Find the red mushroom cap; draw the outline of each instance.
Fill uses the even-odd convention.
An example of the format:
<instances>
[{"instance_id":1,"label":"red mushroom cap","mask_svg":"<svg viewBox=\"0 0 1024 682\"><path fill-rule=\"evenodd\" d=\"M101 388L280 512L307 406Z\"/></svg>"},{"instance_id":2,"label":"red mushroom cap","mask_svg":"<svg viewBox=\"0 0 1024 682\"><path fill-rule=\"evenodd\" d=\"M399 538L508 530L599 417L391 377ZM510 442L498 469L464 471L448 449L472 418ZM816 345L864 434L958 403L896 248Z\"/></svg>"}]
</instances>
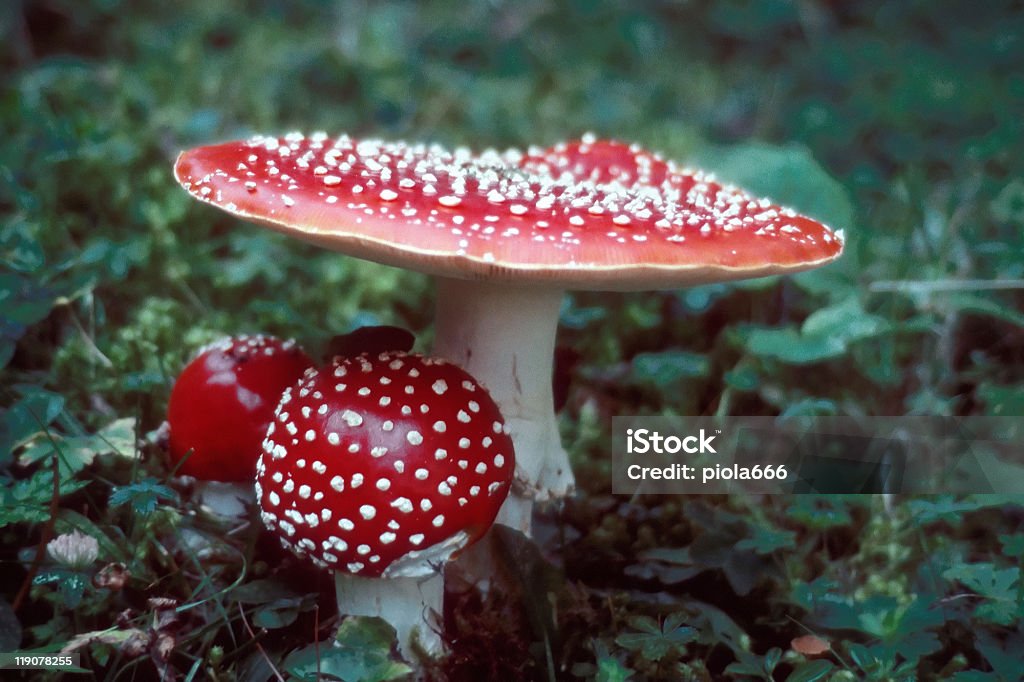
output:
<instances>
[{"instance_id":1,"label":"red mushroom cap","mask_svg":"<svg viewBox=\"0 0 1024 682\"><path fill-rule=\"evenodd\" d=\"M205 347L183 370L174 384L168 404L169 452L172 464L178 464L191 450L191 454L177 471L204 480L230 482L252 480L261 448L261 443L283 391L296 382L313 362L294 342L261 335L227 338Z\"/></svg>"},{"instance_id":2,"label":"red mushroom cap","mask_svg":"<svg viewBox=\"0 0 1024 682\"><path fill-rule=\"evenodd\" d=\"M256 489L264 523L278 534L284 546L319 565L364 576L422 575L434 570L430 563L444 560L481 536L489 528L509 490L515 465L513 446L497 406L482 387L465 371L447 361L388 351L375 356L336 357L330 366L306 374L302 381L284 394L263 445L263 455L258 465Z\"/></svg>"},{"instance_id":3,"label":"red mushroom cap","mask_svg":"<svg viewBox=\"0 0 1024 682\"><path fill-rule=\"evenodd\" d=\"M265 137L198 148L182 153L175 166L176 179L197 198L280 231L363 258L446 276L544 282L575 289L621 289L662 288L796 271L822 265L842 253L842 235L819 222L719 182L703 172L680 168L637 146L589 138L541 150L474 153L423 145L292 133L283 138Z\"/></svg>"}]
</instances>

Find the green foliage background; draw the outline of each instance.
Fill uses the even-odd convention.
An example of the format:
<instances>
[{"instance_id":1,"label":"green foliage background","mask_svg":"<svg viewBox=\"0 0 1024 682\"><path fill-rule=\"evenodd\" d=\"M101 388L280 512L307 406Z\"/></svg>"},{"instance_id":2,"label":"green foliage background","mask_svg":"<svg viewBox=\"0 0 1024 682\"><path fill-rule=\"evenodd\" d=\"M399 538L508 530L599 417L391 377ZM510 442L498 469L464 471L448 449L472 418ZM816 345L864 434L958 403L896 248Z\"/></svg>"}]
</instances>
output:
<instances>
[{"instance_id":1,"label":"green foliage background","mask_svg":"<svg viewBox=\"0 0 1024 682\"><path fill-rule=\"evenodd\" d=\"M845 228L848 252L833 266L798 276L651 294L575 294L565 304L559 340L567 402L559 417L580 478L581 496L548 521L558 531L525 594L551 591L552 599L491 604L463 624L464 649L444 674L720 679L1017 679L1022 660L1019 498L892 500L857 498L622 500L608 495L609 417L616 414L1024 415L1024 19L1020 2L770 0L431 2L11 0L0 11L0 454L0 517L7 612L51 510L53 453L59 453L61 531L75 526L101 538L101 561L126 563L139 594L224 605L230 585L254 578L285 580L246 548L196 584L163 579L176 563L165 532L190 522L155 446L135 442L159 425L174 375L194 349L222 333L262 331L295 337L316 353L334 334L377 321L409 327L430 347L430 294L425 278L300 245L192 202L169 172L177 151L202 143L294 129L429 140L471 147L545 145L586 131L641 143ZM87 608L73 613L43 580L19 612L23 647L57 646L85 631L114 627L114 614L140 600L84 585ZM244 631L233 613L179 641L174 667L231 678L256 658L223 653L224 642ZM311 602L299 592L263 620L278 636L266 644L279 662L303 640ZM810 630L833 642L835 657L807 662L787 643ZM504 608L520 623L503 659L484 635ZM89 655L108 671L126 665L115 644L99 642Z\"/></svg>"}]
</instances>

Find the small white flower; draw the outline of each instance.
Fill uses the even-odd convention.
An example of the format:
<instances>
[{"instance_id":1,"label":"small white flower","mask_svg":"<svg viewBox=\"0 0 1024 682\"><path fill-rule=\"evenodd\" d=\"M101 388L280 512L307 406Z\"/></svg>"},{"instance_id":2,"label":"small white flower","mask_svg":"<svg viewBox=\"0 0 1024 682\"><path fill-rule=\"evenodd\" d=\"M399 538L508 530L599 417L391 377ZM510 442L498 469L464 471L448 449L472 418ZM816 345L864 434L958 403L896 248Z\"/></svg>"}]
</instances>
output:
<instances>
[{"instance_id":1,"label":"small white flower","mask_svg":"<svg viewBox=\"0 0 1024 682\"><path fill-rule=\"evenodd\" d=\"M82 569L88 567L97 559L99 549L97 540L93 537L81 533L76 530L69 534L62 534L47 544L47 551L50 557L56 562L72 569Z\"/></svg>"}]
</instances>

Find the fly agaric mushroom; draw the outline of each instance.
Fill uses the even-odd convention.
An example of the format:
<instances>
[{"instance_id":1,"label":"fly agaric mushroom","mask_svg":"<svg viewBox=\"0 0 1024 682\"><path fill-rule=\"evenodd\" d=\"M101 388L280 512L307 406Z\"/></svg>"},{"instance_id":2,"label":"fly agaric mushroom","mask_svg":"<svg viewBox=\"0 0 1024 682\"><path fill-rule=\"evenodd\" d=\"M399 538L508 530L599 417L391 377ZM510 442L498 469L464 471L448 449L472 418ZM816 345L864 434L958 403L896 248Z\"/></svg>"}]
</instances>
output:
<instances>
[{"instance_id":1,"label":"fly agaric mushroom","mask_svg":"<svg viewBox=\"0 0 1024 682\"><path fill-rule=\"evenodd\" d=\"M283 391L296 382L314 362L293 342L262 335L244 335L220 340L203 348L178 376L169 398L167 422L169 429L169 456L178 473L195 477L199 482L197 489L202 503L217 515L229 519L245 515L245 503L253 500L252 483L264 436Z\"/></svg>"},{"instance_id":2,"label":"fly agaric mushroom","mask_svg":"<svg viewBox=\"0 0 1024 682\"><path fill-rule=\"evenodd\" d=\"M257 470L256 491L264 524L278 535L284 547L334 572L340 614L380 616L396 628L400 647L410 661L415 637L430 655L441 651L441 641L430 619L441 612L443 589L442 564L488 531L509 490L515 465L514 449L498 407L472 376L448 361L397 351L336 358L328 367L310 372L284 393L267 433Z\"/></svg>"},{"instance_id":3,"label":"fly agaric mushroom","mask_svg":"<svg viewBox=\"0 0 1024 682\"><path fill-rule=\"evenodd\" d=\"M265 137L198 148L180 154L175 167L176 179L196 198L279 231L354 256L437 276L434 354L454 361L485 383L505 416L519 455L515 488L498 519L529 534L533 501L564 495L573 487L573 477L555 425L551 384L553 349L562 293L569 289L608 290L662 289L795 272L823 265L841 255L842 232L718 181L702 172L682 168L636 146L586 137L546 149L475 154L462 148L451 151L435 146L292 133L283 138Z\"/></svg>"}]
</instances>

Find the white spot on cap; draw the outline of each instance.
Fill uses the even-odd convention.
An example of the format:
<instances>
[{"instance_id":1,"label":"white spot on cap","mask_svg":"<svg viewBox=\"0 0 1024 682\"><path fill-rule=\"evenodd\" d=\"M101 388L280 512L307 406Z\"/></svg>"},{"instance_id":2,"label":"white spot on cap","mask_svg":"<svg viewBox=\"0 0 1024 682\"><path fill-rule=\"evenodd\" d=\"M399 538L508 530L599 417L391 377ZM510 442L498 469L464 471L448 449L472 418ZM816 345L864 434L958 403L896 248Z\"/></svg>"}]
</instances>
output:
<instances>
[{"instance_id":1,"label":"white spot on cap","mask_svg":"<svg viewBox=\"0 0 1024 682\"><path fill-rule=\"evenodd\" d=\"M369 505L362 505L359 509L361 515L364 519L369 520L373 519L376 514L376 510L373 506Z\"/></svg>"},{"instance_id":2,"label":"white spot on cap","mask_svg":"<svg viewBox=\"0 0 1024 682\"><path fill-rule=\"evenodd\" d=\"M419 432L415 430L410 430L406 436L406 440L412 445L420 445L423 441L423 437Z\"/></svg>"},{"instance_id":3,"label":"white spot on cap","mask_svg":"<svg viewBox=\"0 0 1024 682\"><path fill-rule=\"evenodd\" d=\"M391 503L391 506L404 513L411 513L413 510L413 503L407 498L403 497L399 497Z\"/></svg>"},{"instance_id":4,"label":"white spot on cap","mask_svg":"<svg viewBox=\"0 0 1024 682\"><path fill-rule=\"evenodd\" d=\"M433 391L439 395L443 395L448 389L447 383L443 379L439 379L433 383L432 387Z\"/></svg>"},{"instance_id":5,"label":"white spot on cap","mask_svg":"<svg viewBox=\"0 0 1024 682\"><path fill-rule=\"evenodd\" d=\"M384 491L388 490L391 486L390 480L386 478L381 478L376 481L376 486L379 490Z\"/></svg>"}]
</instances>

